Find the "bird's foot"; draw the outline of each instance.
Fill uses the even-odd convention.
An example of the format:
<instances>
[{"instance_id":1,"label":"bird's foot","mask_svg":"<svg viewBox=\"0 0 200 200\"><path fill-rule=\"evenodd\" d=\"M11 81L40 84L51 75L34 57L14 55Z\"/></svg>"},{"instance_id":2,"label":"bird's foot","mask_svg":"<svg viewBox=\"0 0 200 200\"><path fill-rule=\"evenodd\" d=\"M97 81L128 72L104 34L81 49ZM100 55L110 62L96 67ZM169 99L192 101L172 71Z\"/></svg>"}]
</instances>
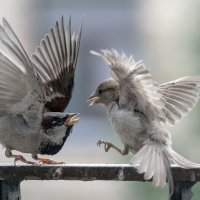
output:
<instances>
[{"instance_id":1,"label":"bird's foot","mask_svg":"<svg viewBox=\"0 0 200 200\"><path fill-rule=\"evenodd\" d=\"M98 146L100 147L102 143L104 145L104 149L107 153L109 151L112 146L113 148L113 144L111 142L99 140L97 143Z\"/></svg>"},{"instance_id":2,"label":"bird's foot","mask_svg":"<svg viewBox=\"0 0 200 200\"><path fill-rule=\"evenodd\" d=\"M66 162L58 162L50 159L44 158L36 158L37 161L39 161L39 163L46 164L63 164Z\"/></svg>"},{"instance_id":3,"label":"bird's foot","mask_svg":"<svg viewBox=\"0 0 200 200\"><path fill-rule=\"evenodd\" d=\"M113 148L114 149L122 155L127 155L129 151L129 147L126 145L124 145L124 149L122 150L110 142L106 141L99 140L97 143L98 146L100 147L102 143L104 145L104 149L107 153L110 149L111 148Z\"/></svg>"},{"instance_id":4,"label":"bird's foot","mask_svg":"<svg viewBox=\"0 0 200 200\"><path fill-rule=\"evenodd\" d=\"M21 155L12 155L12 157L16 158L14 159L14 163L16 166L16 162L19 161L26 163L26 164L37 165L37 163L29 161L28 161Z\"/></svg>"}]
</instances>

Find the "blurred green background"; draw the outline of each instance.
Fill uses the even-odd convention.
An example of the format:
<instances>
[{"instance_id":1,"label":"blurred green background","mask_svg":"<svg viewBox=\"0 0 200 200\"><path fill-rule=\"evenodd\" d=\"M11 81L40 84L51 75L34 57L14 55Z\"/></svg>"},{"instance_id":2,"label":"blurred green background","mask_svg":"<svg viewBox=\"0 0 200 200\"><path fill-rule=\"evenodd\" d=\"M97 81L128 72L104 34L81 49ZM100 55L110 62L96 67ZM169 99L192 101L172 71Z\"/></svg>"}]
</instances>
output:
<instances>
[{"instance_id":1,"label":"blurred green background","mask_svg":"<svg viewBox=\"0 0 200 200\"><path fill-rule=\"evenodd\" d=\"M166 1L154 0L140 0L136 1L132 0L103 0L99 1L91 0L19 0L15 1L11 0L0 0L0 18L5 17L10 23L30 56L39 42L60 17L64 14L66 21L70 13L72 16L72 23L74 30L77 30L81 22L83 22L83 30L80 53L76 75L76 84L73 97L67 110L73 112L80 112L81 121L74 129L72 134L59 154L53 157L53 159L70 163L129 163L131 155L123 157L112 151L105 153L103 149L96 146L96 142L100 139L109 140L115 143L119 146L122 146L117 136L108 121L103 107L89 108L86 101L91 92L93 91L100 81L110 76L110 71L99 59L89 54L89 50L98 50L102 48L115 48L120 51L123 50L128 54L133 54L136 60L142 59L150 70L157 81L164 82L188 75L195 75L200 74L200 0L170 0ZM22 183L22 198L30 200L41 199L46 199L50 200L57 199L62 200L67 199L74 200L79 199L86 200L90 199L141 200L145 199L154 200L167 199L168 195L167 186L165 189L155 188L149 183L135 182L111 182L97 181L91 182L69 181L28 181ZM168 127L172 134L173 143L173 147L177 152L193 161L200 162L200 125L199 121L200 111L199 103L194 110L175 127ZM197 183L193 189L194 195L193 200L200 200L200 187ZM5 158L3 147L0 153L0 162L13 162L13 160ZM25 155L28 159L31 156Z\"/></svg>"}]
</instances>

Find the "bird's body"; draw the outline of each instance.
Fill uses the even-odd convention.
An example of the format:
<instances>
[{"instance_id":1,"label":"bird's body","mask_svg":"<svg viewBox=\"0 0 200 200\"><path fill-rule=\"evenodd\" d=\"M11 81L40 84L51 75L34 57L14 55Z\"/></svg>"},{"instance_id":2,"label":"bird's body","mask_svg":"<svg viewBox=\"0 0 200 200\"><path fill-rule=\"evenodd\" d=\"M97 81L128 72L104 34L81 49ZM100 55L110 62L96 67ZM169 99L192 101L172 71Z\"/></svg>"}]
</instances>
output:
<instances>
[{"instance_id":1,"label":"bird's body","mask_svg":"<svg viewBox=\"0 0 200 200\"><path fill-rule=\"evenodd\" d=\"M127 110L123 108L119 108L117 101L106 107L108 117L112 125L115 129L120 138L124 145L127 145L130 150L134 153L138 151L142 146L144 142L148 137L146 133L146 127L143 126L145 122L142 120L146 120L140 113ZM150 123L149 125L147 121L146 124L145 125L150 127Z\"/></svg>"},{"instance_id":2,"label":"bird's body","mask_svg":"<svg viewBox=\"0 0 200 200\"><path fill-rule=\"evenodd\" d=\"M15 161L20 160L26 163L35 164L32 162L28 161L21 156L12 154L12 150L16 150L25 153L31 153L33 158L47 164L57 163L48 159L38 158L37 154L53 155L59 152L62 148L67 138L71 132L74 124L78 121L76 113L65 113L64 111L68 104L72 95L74 83L74 77L79 49L81 31L76 35L71 35L71 18L65 31L63 16L61 22L56 24L45 37L30 59L16 35L7 21L3 18L3 26L0 26L0 142L6 149L6 157L15 157Z\"/></svg>"},{"instance_id":3,"label":"bird's body","mask_svg":"<svg viewBox=\"0 0 200 200\"><path fill-rule=\"evenodd\" d=\"M45 151L46 145L49 146L52 142L52 145L56 146L56 145L60 146L60 149L58 147L56 148L60 150L62 147L66 139L69 135L72 129L72 127L66 128L65 126L61 126L56 128L54 133L49 134L45 133L40 123L36 125L32 123L28 123L28 120L25 120L22 113L17 115L11 115L3 117L0 118L0 125L1 129L0 140L2 145L11 150L16 150L24 153L39 154L44 154L53 155L59 152L54 150L52 146L52 153L49 148L49 153L46 149ZM13 132L15 133L13 138ZM11 120L12 124L9 123ZM3 134L6 133L6 136Z\"/></svg>"},{"instance_id":4,"label":"bird's body","mask_svg":"<svg viewBox=\"0 0 200 200\"><path fill-rule=\"evenodd\" d=\"M149 121L144 114L138 111L133 111L127 110L123 106L121 109L119 105L116 101L110 105L106 107L108 117L112 125L115 129L119 136L122 142L129 147L129 150L133 153L135 153L141 149L143 145L148 139L154 135L156 138L156 136L165 143L167 144L171 144L171 139L170 135L167 131L164 126L156 121ZM157 135L158 133L159 131L159 136Z\"/></svg>"},{"instance_id":5,"label":"bird's body","mask_svg":"<svg viewBox=\"0 0 200 200\"><path fill-rule=\"evenodd\" d=\"M171 149L171 135L167 130L165 124L169 124L173 125L191 110L196 104L199 99L200 91L200 76L185 77L163 84L159 84L154 81L150 73L145 67L142 61L136 63L132 56L128 57L123 53L121 55L115 50L102 50L101 53L91 52L101 57L112 70L112 78L106 80L101 83L89 99L91 106L100 103L105 105L108 117L124 145L122 150L111 143L106 141L98 141L99 146L103 143L106 152L113 148L123 155L127 155L129 151L134 154L131 162L137 169L138 173L143 173L146 180L152 179L153 185L163 187L167 179L171 195L173 191L173 180L170 168L170 162L178 164L182 167L187 168L199 167L200 165L190 161L181 156Z\"/></svg>"}]
</instances>

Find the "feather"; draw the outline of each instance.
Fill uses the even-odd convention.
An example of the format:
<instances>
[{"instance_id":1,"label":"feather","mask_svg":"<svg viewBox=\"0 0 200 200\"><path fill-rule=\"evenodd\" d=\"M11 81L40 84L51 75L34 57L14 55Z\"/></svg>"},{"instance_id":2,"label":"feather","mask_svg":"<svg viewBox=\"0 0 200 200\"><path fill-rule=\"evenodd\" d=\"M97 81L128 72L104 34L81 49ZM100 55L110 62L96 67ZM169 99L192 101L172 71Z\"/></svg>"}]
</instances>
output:
<instances>
[{"instance_id":1,"label":"feather","mask_svg":"<svg viewBox=\"0 0 200 200\"><path fill-rule=\"evenodd\" d=\"M169 186L170 190L169 188L170 195L172 194L174 186L172 174L171 173L169 160L170 160L174 163L179 165L180 167L187 168L199 168L200 164L195 163L190 161L179 155L179 154L172 150L172 148L167 146L160 143L157 143L153 141L149 141L134 155L131 161L131 165L132 163L136 168L139 174L140 173L144 173L144 177L146 181L152 178L152 181L155 187L164 187L167 179ZM137 164L139 165L134 165Z\"/></svg>"},{"instance_id":2,"label":"feather","mask_svg":"<svg viewBox=\"0 0 200 200\"><path fill-rule=\"evenodd\" d=\"M169 187L169 197L171 197L173 193L174 189L174 182L170 166L170 163L167 157L166 152L163 152L163 159L166 171L166 176Z\"/></svg>"},{"instance_id":3,"label":"feather","mask_svg":"<svg viewBox=\"0 0 200 200\"><path fill-rule=\"evenodd\" d=\"M200 164L195 163L186 159L177 153L171 148L169 148L167 152L166 150L166 153L171 161L176 164L177 164L181 167L186 168L199 168L200 166Z\"/></svg>"},{"instance_id":4,"label":"feather","mask_svg":"<svg viewBox=\"0 0 200 200\"><path fill-rule=\"evenodd\" d=\"M168 123L173 125L189 112L196 104L199 99L200 91L200 77L196 76L197 77L193 76L194 77L185 77L166 83L160 85L160 90L163 96L163 101L165 102L165 106L163 109L163 113L166 117L166 119Z\"/></svg>"},{"instance_id":5,"label":"feather","mask_svg":"<svg viewBox=\"0 0 200 200\"><path fill-rule=\"evenodd\" d=\"M147 166L148 166L146 172L144 176L145 180L148 180L152 178L155 170L154 162L155 156L156 151L155 153L155 148L153 145L151 149L152 152L149 158L149 163L148 161Z\"/></svg>"},{"instance_id":6,"label":"feather","mask_svg":"<svg viewBox=\"0 0 200 200\"><path fill-rule=\"evenodd\" d=\"M149 71L147 70L142 61L135 62L132 56L128 58L124 53L120 54L114 49L110 50L112 51L106 50L102 50L98 53L93 51L91 53L98 56L102 58L105 62L111 69L113 78L119 83L120 87L120 96L119 103L123 106L127 104L131 107L135 108L135 103L137 100L137 104L136 108L142 112L149 110L153 111L152 115L147 117L153 118L159 116L160 118L162 114L161 110L164 106L162 99L162 95L159 91L159 87L154 83L153 78ZM132 107L130 105L132 101Z\"/></svg>"},{"instance_id":7,"label":"feather","mask_svg":"<svg viewBox=\"0 0 200 200\"><path fill-rule=\"evenodd\" d=\"M166 170L165 163L163 155L163 146L151 141L147 142L146 143L142 148L134 155L131 161L131 164L135 165L136 164L140 164L136 166L138 173L144 173L144 176L145 180L148 180L152 178L152 183L153 181L154 186L159 187L164 187L166 182L167 173Z\"/></svg>"},{"instance_id":8,"label":"feather","mask_svg":"<svg viewBox=\"0 0 200 200\"><path fill-rule=\"evenodd\" d=\"M1 45L0 52L0 91L1 95L0 99L1 101L0 110L3 111L1 115L14 113L26 110L29 105L37 99L43 98L43 93L40 89L42 85L36 76L32 66L31 62L19 40L14 32L11 27L5 19L3 19L3 26L0 26L0 41Z\"/></svg>"},{"instance_id":9,"label":"feather","mask_svg":"<svg viewBox=\"0 0 200 200\"><path fill-rule=\"evenodd\" d=\"M32 56L32 60L34 64L34 67L38 75L43 82L46 91L47 101L45 106L48 111L52 111L63 112L70 100L72 95L74 83L74 75L76 67L78 54L80 45L81 31L81 27L78 34L71 34L71 17L69 20L68 25L66 29L66 34L64 27L64 20L62 16L60 23L56 22L55 28L51 28L49 34L45 36L45 37L37 48L35 52ZM62 102L60 105L60 100Z\"/></svg>"}]
</instances>

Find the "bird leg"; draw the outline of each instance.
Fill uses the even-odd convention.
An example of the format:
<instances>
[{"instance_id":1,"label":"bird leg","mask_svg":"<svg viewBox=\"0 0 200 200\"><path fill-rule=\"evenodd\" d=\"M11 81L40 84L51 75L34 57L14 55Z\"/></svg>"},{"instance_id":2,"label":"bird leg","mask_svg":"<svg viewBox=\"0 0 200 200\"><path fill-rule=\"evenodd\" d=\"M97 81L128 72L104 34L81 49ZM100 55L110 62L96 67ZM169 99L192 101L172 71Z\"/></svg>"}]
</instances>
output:
<instances>
[{"instance_id":1,"label":"bird leg","mask_svg":"<svg viewBox=\"0 0 200 200\"><path fill-rule=\"evenodd\" d=\"M37 165L37 163L26 160L22 155L13 155L10 149L6 149L5 153L6 157L10 158L14 158L14 163L16 166L16 162L19 161L20 161L24 163L33 165Z\"/></svg>"},{"instance_id":2,"label":"bird leg","mask_svg":"<svg viewBox=\"0 0 200 200\"><path fill-rule=\"evenodd\" d=\"M40 162L38 163L47 164L63 164L66 162L59 162L46 158L40 158L36 155L32 155L33 159L37 160L38 161Z\"/></svg>"},{"instance_id":3,"label":"bird leg","mask_svg":"<svg viewBox=\"0 0 200 200\"><path fill-rule=\"evenodd\" d=\"M36 160L40 162L38 163L47 164L63 164L66 162L58 162L50 159L44 158L39 158L39 156Z\"/></svg>"},{"instance_id":4,"label":"bird leg","mask_svg":"<svg viewBox=\"0 0 200 200\"><path fill-rule=\"evenodd\" d=\"M114 149L122 155L127 155L129 152L129 147L126 145L124 145L124 148L122 150L120 149L116 146L110 142L106 141L99 140L97 143L97 144L100 148L101 144L104 144L104 149L107 153L110 149L111 148L113 148Z\"/></svg>"}]
</instances>

